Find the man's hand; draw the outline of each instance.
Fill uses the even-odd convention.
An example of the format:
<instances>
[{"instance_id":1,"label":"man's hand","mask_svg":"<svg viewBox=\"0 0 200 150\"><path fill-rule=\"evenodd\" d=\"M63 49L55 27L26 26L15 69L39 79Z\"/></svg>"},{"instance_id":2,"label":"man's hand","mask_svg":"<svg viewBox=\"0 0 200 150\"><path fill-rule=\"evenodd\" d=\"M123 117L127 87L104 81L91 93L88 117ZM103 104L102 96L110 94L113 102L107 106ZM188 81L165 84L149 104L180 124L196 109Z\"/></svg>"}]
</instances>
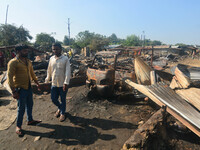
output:
<instances>
[{"instance_id":1,"label":"man's hand","mask_svg":"<svg viewBox=\"0 0 200 150\"><path fill-rule=\"evenodd\" d=\"M68 85L66 84L63 85L63 90L64 92L67 91L68 87Z\"/></svg>"},{"instance_id":2,"label":"man's hand","mask_svg":"<svg viewBox=\"0 0 200 150\"><path fill-rule=\"evenodd\" d=\"M13 98L18 100L19 98L19 94L16 90L14 93L12 93Z\"/></svg>"},{"instance_id":3,"label":"man's hand","mask_svg":"<svg viewBox=\"0 0 200 150\"><path fill-rule=\"evenodd\" d=\"M38 91L41 91L41 87L38 81L37 80L33 81L37 84Z\"/></svg>"},{"instance_id":4,"label":"man's hand","mask_svg":"<svg viewBox=\"0 0 200 150\"><path fill-rule=\"evenodd\" d=\"M38 91L41 91L41 85L38 83L37 85Z\"/></svg>"}]
</instances>

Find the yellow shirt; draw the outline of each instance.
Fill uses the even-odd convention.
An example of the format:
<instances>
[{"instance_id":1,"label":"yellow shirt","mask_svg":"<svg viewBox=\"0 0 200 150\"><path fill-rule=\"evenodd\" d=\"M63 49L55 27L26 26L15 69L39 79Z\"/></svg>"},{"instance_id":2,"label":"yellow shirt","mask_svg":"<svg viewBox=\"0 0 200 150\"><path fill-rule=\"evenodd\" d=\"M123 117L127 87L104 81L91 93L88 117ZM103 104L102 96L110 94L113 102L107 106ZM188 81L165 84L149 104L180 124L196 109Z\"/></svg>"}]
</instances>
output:
<instances>
[{"instance_id":1,"label":"yellow shirt","mask_svg":"<svg viewBox=\"0 0 200 150\"><path fill-rule=\"evenodd\" d=\"M72 55L72 52L70 50L68 53L69 57L73 56Z\"/></svg>"},{"instance_id":2,"label":"yellow shirt","mask_svg":"<svg viewBox=\"0 0 200 150\"><path fill-rule=\"evenodd\" d=\"M8 84L11 88L19 88L28 89L29 85L31 79L35 81L37 81L36 75L35 74L33 70L33 67L31 61L27 59L27 65L21 60L18 58L16 57L9 61L8 66L7 74Z\"/></svg>"}]
</instances>

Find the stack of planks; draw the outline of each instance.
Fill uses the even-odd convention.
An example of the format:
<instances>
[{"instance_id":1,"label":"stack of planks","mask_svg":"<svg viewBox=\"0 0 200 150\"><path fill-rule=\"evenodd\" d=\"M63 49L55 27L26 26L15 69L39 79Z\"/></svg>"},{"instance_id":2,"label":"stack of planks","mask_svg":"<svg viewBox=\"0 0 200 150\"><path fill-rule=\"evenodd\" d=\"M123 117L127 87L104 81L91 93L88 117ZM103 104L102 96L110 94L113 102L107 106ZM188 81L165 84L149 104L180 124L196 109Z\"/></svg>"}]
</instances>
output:
<instances>
[{"instance_id":1,"label":"stack of planks","mask_svg":"<svg viewBox=\"0 0 200 150\"><path fill-rule=\"evenodd\" d=\"M192 83L197 82L195 81L200 80L200 67L196 67L184 65L182 64L178 64L176 68L175 69L174 74L175 74L174 78L173 78L171 83L170 86L172 89L181 88L185 89L186 88L190 87Z\"/></svg>"},{"instance_id":2,"label":"stack of planks","mask_svg":"<svg viewBox=\"0 0 200 150\"><path fill-rule=\"evenodd\" d=\"M175 73L174 71L175 76L174 76L170 85L170 88L174 89L177 88L188 88L190 85L191 84L187 68L185 65L178 64L176 68L175 69Z\"/></svg>"}]
</instances>

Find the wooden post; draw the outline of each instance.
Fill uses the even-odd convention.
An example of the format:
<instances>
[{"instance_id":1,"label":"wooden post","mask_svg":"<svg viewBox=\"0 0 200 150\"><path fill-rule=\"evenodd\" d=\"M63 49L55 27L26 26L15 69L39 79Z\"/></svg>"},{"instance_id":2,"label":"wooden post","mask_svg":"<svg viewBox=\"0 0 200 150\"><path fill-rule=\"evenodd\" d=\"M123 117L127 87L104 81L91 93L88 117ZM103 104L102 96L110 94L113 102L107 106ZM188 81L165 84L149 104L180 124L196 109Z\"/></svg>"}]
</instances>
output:
<instances>
[{"instance_id":1,"label":"wooden post","mask_svg":"<svg viewBox=\"0 0 200 150\"><path fill-rule=\"evenodd\" d=\"M155 84L157 81L156 75L155 71L151 71L150 74L151 84Z\"/></svg>"},{"instance_id":2,"label":"wooden post","mask_svg":"<svg viewBox=\"0 0 200 150\"><path fill-rule=\"evenodd\" d=\"M154 50L152 45L152 51L151 62L151 66L153 66L153 60Z\"/></svg>"}]
</instances>

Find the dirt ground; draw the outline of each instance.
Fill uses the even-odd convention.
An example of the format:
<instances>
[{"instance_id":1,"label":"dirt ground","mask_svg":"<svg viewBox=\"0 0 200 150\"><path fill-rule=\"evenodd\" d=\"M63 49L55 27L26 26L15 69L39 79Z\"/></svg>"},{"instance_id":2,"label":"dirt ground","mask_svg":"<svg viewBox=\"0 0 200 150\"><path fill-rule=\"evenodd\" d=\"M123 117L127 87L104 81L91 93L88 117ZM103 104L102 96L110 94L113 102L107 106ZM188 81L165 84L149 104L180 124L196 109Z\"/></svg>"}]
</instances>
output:
<instances>
[{"instance_id":1,"label":"dirt ground","mask_svg":"<svg viewBox=\"0 0 200 150\"><path fill-rule=\"evenodd\" d=\"M67 118L64 122L60 122L53 116L57 108L51 103L50 94L42 95L34 95L34 106L33 115L35 119L42 119L42 123L37 126L27 126L25 117L24 116L23 128L25 131L24 137L20 138L15 134L15 126L16 122L7 130L0 131L0 149L4 150L13 149L48 149L52 150L56 149L79 150L85 149L90 150L117 150L121 149L124 143L133 133L137 128L138 122L143 121L145 122L152 114L155 110L149 106L147 102L139 100L135 100L131 95L127 95L121 98L117 97L113 99L106 99L96 98L90 99L86 98L87 91L84 85L83 86L70 88L67 97ZM35 138L40 136L40 140L34 142Z\"/></svg>"},{"instance_id":2,"label":"dirt ground","mask_svg":"<svg viewBox=\"0 0 200 150\"><path fill-rule=\"evenodd\" d=\"M42 95L38 95L34 94L34 106L33 115L35 119L41 119L42 123L37 126L26 126L26 114L24 117L23 128L25 131L24 137L18 137L15 132L16 121L6 130L0 131L0 150L14 150L18 149L27 150L41 150L45 149L52 150L58 149L69 150L120 150L125 142L134 132L138 127L139 124L147 121L159 108L151 101L145 101L142 99L137 99L131 94L122 94L109 99L91 96L87 98L88 92L84 84L83 86L74 87L69 89L67 97L67 112L66 114L67 118L64 122L60 122L53 116L57 108L51 103L50 94L46 93ZM189 131L183 132L176 130L172 126L167 127L168 139L166 142L160 142L160 137L154 135L149 142L149 149L171 149L175 150L200 149L200 140L195 134ZM200 64L200 60L195 60L194 64ZM184 62L191 62L192 60L183 61ZM4 104L9 106L9 103ZM0 109L2 109L1 104ZM39 138L39 140L35 139Z\"/></svg>"}]
</instances>

